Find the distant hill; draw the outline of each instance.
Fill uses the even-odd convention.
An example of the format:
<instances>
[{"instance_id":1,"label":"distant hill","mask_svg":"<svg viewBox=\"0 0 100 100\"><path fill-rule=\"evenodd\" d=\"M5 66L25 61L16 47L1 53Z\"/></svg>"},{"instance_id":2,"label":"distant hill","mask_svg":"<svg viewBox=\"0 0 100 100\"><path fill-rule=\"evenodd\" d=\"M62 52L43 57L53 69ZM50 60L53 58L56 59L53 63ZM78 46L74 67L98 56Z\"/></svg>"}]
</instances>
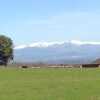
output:
<instances>
[{"instance_id":1,"label":"distant hill","mask_svg":"<svg viewBox=\"0 0 100 100\"><path fill-rule=\"evenodd\" d=\"M91 63L97 64L100 64L100 58L98 59L97 59Z\"/></svg>"},{"instance_id":2,"label":"distant hill","mask_svg":"<svg viewBox=\"0 0 100 100\"><path fill-rule=\"evenodd\" d=\"M35 43L28 45L22 45L15 47L14 51L15 61L16 62L27 62L29 63L40 62L52 64L79 64L90 63L94 61L96 60L94 59L100 58L100 44L98 43L90 42L92 43L82 43L78 41L71 41L67 42L59 42L49 43L45 42L41 43Z\"/></svg>"}]
</instances>

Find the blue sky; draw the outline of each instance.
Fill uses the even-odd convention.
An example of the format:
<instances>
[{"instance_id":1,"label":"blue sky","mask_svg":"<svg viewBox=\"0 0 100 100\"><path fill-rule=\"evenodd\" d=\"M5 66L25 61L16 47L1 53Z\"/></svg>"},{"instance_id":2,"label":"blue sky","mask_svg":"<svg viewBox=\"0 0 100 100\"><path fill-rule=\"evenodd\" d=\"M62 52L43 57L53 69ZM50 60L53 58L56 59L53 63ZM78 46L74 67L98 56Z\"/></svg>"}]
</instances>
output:
<instances>
[{"instance_id":1,"label":"blue sky","mask_svg":"<svg viewBox=\"0 0 100 100\"><path fill-rule=\"evenodd\" d=\"M100 41L100 0L0 0L0 34L3 34L8 36L12 38L15 44L28 44L34 42L38 42L45 41L49 42L54 41L65 41L72 40L91 41Z\"/></svg>"}]
</instances>

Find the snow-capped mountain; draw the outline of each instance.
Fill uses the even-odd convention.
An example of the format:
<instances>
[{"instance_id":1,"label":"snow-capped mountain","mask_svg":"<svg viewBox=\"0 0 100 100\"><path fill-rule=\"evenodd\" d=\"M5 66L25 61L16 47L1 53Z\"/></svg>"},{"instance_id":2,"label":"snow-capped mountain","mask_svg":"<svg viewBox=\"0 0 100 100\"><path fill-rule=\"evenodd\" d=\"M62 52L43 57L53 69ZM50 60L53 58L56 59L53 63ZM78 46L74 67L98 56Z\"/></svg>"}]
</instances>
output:
<instances>
[{"instance_id":1,"label":"snow-capped mountain","mask_svg":"<svg viewBox=\"0 0 100 100\"><path fill-rule=\"evenodd\" d=\"M78 45L100 45L100 42L83 42L75 40L70 40L72 41L62 42L38 42L27 45L21 45L15 46L14 50L15 49L21 49L31 47L47 47L57 45L63 45L64 43L68 43Z\"/></svg>"},{"instance_id":2,"label":"snow-capped mountain","mask_svg":"<svg viewBox=\"0 0 100 100\"><path fill-rule=\"evenodd\" d=\"M70 64L79 63L90 63L94 60L100 57L100 42L84 42L73 40L72 41L62 42L40 42L34 43L27 45L23 45L15 46L14 49L15 61L18 62L37 62L54 63L66 63Z\"/></svg>"},{"instance_id":3,"label":"snow-capped mountain","mask_svg":"<svg viewBox=\"0 0 100 100\"><path fill-rule=\"evenodd\" d=\"M37 43L33 43L28 45L23 45L15 46L14 50L15 49L22 49L26 48L35 47L42 48L42 47L46 48L47 47L57 45L61 45L65 43L63 42L35 42Z\"/></svg>"}]
</instances>

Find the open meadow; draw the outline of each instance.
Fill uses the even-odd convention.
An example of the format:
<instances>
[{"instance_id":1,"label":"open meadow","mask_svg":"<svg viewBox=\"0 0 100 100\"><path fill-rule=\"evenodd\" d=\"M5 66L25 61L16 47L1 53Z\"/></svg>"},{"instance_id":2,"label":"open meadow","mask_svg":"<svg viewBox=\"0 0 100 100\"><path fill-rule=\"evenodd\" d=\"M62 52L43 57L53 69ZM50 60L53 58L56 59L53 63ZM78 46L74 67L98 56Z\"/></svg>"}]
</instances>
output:
<instances>
[{"instance_id":1,"label":"open meadow","mask_svg":"<svg viewBox=\"0 0 100 100\"><path fill-rule=\"evenodd\" d=\"M79 68L73 69L65 69L61 68L55 69L51 68L31 69L32 68L27 69L13 68L1 68L0 71L0 100L100 100L100 70L99 68L95 69L87 68L89 69L77 69Z\"/></svg>"}]
</instances>

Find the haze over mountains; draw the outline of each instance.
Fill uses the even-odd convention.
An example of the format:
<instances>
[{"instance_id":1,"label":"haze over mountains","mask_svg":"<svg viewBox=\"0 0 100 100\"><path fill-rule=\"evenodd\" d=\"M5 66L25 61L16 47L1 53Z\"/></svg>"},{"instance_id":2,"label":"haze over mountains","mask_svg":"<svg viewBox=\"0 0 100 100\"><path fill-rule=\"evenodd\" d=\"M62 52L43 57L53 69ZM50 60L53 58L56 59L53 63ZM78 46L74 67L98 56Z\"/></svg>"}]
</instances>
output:
<instances>
[{"instance_id":1,"label":"haze over mountains","mask_svg":"<svg viewBox=\"0 0 100 100\"><path fill-rule=\"evenodd\" d=\"M90 63L95 60L95 59L100 58L100 42L83 42L75 40L71 40L73 41L61 42L38 42L27 45L20 45L15 47L14 50L15 62L19 62L34 63L40 62L52 64L75 64L86 63Z\"/></svg>"}]
</instances>

